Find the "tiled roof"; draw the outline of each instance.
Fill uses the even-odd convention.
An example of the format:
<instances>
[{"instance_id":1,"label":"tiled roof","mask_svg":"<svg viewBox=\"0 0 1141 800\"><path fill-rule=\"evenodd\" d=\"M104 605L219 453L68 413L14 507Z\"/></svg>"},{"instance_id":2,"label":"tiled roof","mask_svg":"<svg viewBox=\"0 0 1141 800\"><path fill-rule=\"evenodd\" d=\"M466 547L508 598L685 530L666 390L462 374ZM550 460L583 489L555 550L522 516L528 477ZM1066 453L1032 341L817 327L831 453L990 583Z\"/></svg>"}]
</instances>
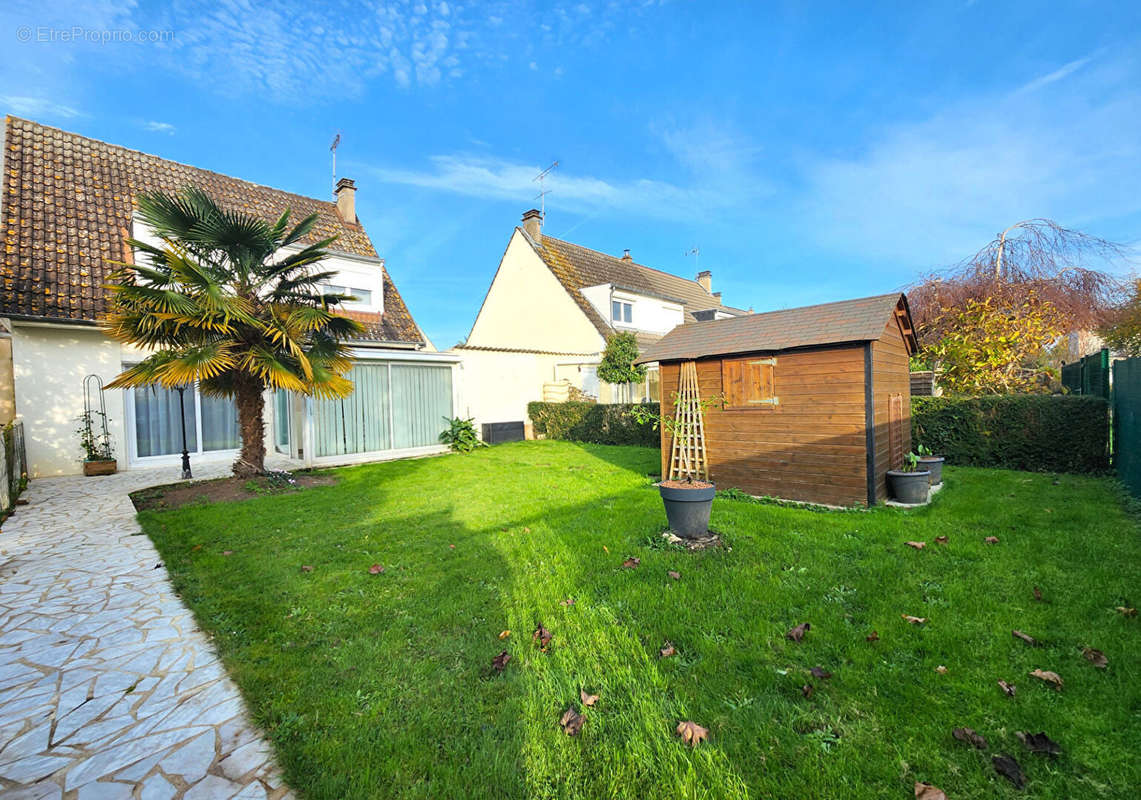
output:
<instances>
[{"instance_id":1,"label":"tiled roof","mask_svg":"<svg viewBox=\"0 0 1141 800\"><path fill-rule=\"evenodd\" d=\"M886 325L898 307L908 317L906 297L898 292L884 295L750 315L715 321L698 322L677 327L643 353L638 362L685 360L711 356L753 352L770 352L802 347L876 340L881 336Z\"/></svg>"},{"instance_id":2,"label":"tiled roof","mask_svg":"<svg viewBox=\"0 0 1141 800\"><path fill-rule=\"evenodd\" d=\"M177 191L191 183L208 192L224 206L275 219L288 207L295 221L316 212L319 219L306 241L338 236L330 250L374 259L378 256L362 225L341 220L334 203L285 192L9 116L5 119L3 193L0 203L0 230L5 244L0 262L0 315L94 322L105 309L106 291L101 287L112 268L107 262L124 258L124 239L131 227L135 196L142 191ZM385 286L386 319L383 327L403 341L422 340L404 303L386 277Z\"/></svg>"},{"instance_id":3,"label":"tiled roof","mask_svg":"<svg viewBox=\"0 0 1141 800\"><path fill-rule=\"evenodd\" d=\"M721 307L729 313L740 313L721 305L719 301L694 280L690 280L627 260L583 247L543 234L537 243L523 232L548 267L603 337L611 335L614 331L609 323L582 294L582 288L606 284L637 293L673 300L683 305L685 322L693 322L693 312Z\"/></svg>"}]
</instances>

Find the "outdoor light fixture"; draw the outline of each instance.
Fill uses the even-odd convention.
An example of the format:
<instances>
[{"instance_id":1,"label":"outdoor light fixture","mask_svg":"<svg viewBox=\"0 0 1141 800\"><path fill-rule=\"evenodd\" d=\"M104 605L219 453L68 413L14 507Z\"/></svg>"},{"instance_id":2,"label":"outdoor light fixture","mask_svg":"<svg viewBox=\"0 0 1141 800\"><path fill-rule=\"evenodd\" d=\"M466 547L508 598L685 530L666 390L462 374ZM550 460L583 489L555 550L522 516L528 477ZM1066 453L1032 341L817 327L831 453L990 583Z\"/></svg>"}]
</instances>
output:
<instances>
[{"instance_id":1,"label":"outdoor light fixture","mask_svg":"<svg viewBox=\"0 0 1141 800\"><path fill-rule=\"evenodd\" d=\"M184 395L185 387L179 386L177 390L179 394L180 420L182 447L182 479L191 479L192 475L187 445L185 425L185 418Z\"/></svg>"}]
</instances>

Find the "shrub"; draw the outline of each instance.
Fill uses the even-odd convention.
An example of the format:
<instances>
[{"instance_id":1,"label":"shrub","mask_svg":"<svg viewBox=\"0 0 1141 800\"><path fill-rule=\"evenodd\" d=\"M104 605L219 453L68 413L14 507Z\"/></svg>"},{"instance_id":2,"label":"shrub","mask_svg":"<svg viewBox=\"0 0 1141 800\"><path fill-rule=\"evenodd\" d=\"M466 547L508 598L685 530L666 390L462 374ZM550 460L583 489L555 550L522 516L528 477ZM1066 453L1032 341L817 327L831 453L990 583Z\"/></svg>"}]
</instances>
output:
<instances>
[{"instance_id":1,"label":"shrub","mask_svg":"<svg viewBox=\"0 0 1141 800\"><path fill-rule=\"evenodd\" d=\"M578 402L553 403L543 402L530 402L528 406L528 413L536 433L544 435L548 438L601 444L632 445L659 447L659 434L648 425L639 425L629 411L636 405L657 413L658 403L636 404L602 404Z\"/></svg>"},{"instance_id":2,"label":"shrub","mask_svg":"<svg viewBox=\"0 0 1141 800\"><path fill-rule=\"evenodd\" d=\"M1102 398L1090 396L997 395L974 397L912 397L912 446L924 445L938 455L946 456L948 464L1053 472L1097 473L1108 469L1108 403Z\"/></svg>"},{"instance_id":3,"label":"shrub","mask_svg":"<svg viewBox=\"0 0 1141 800\"><path fill-rule=\"evenodd\" d=\"M479 447L486 446L479 438L475 428L473 418L449 418L443 418L450 426L439 434L439 440L448 446L452 451L462 453L469 453Z\"/></svg>"}]
</instances>

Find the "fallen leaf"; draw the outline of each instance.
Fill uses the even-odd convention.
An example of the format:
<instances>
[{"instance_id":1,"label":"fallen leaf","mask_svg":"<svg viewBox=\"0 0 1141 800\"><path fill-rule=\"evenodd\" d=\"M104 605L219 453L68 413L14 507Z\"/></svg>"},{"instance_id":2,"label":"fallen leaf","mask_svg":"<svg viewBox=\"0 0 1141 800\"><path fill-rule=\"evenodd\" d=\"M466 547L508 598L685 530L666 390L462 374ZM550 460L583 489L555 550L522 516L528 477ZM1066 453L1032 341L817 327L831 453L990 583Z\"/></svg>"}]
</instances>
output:
<instances>
[{"instance_id":1,"label":"fallen leaf","mask_svg":"<svg viewBox=\"0 0 1141 800\"><path fill-rule=\"evenodd\" d=\"M926 622L928 618L917 617L905 614L901 614L901 618L911 624L922 624Z\"/></svg>"},{"instance_id":2,"label":"fallen leaf","mask_svg":"<svg viewBox=\"0 0 1141 800\"><path fill-rule=\"evenodd\" d=\"M945 665L938 665L935 669L936 674L945 674L949 671Z\"/></svg>"},{"instance_id":3,"label":"fallen leaf","mask_svg":"<svg viewBox=\"0 0 1141 800\"><path fill-rule=\"evenodd\" d=\"M670 657L676 654L676 648L667 640L660 649L660 657L665 658Z\"/></svg>"},{"instance_id":4,"label":"fallen leaf","mask_svg":"<svg viewBox=\"0 0 1141 800\"><path fill-rule=\"evenodd\" d=\"M921 782L916 782L914 786L915 796L916 800L947 800L945 793L940 789L930 784Z\"/></svg>"},{"instance_id":5,"label":"fallen leaf","mask_svg":"<svg viewBox=\"0 0 1141 800\"><path fill-rule=\"evenodd\" d=\"M1129 617L1137 617L1137 609L1132 607L1117 606L1116 610L1124 616Z\"/></svg>"},{"instance_id":6,"label":"fallen leaf","mask_svg":"<svg viewBox=\"0 0 1141 800\"><path fill-rule=\"evenodd\" d=\"M997 683L1001 690L1009 697L1014 697L1016 693L1016 685L1010 684L1003 680L999 680Z\"/></svg>"},{"instance_id":7,"label":"fallen leaf","mask_svg":"<svg viewBox=\"0 0 1141 800\"><path fill-rule=\"evenodd\" d=\"M567 607L575 605L575 600L572 598L567 598L559 602L561 606Z\"/></svg>"},{"instance_id":8,"label":"fallen leaf","mask_svg":"<svg viewBox=\"0 0 1141 800\"><path fill-rule=\"evenodd\" d=\"M1105 669L1108 664L1107 658L1103 652L1097 649L1091 648L1083 648L1083 656L1094 666L1101 669Z\"/></svg>"},{"instance_id":9,"label":"fallen leaf","mask_svg":"<svg viewBox=\"0 0 1141 800\"><path fill-rule=\"evenodd\" d=\"M560 720L560 724L563 728L564 732L569 736L574 736L581 730L582 726L585 721L585 717L571 706L565 711Z\"/></svg>"},{"instance_id":10,"label":"fallen leaf","mask_svg":"<svg viewBox=\"0 0 1141 800\"><path fill-rule=\"evenodd\" d=\"M314 568L312 565L301 565L301 571L305 573L311 573Z\"/></svg>"},{"instance_id":11,"label":"fallen leaf","mask_svg":"<svg viewBox=\"0 0 1141 800\"><path fill-rule=\"evenodd\" d=\"M1012 630L1012 636L1021 640L1031 646L1038 646L1038 642L1032 637L1019 630Z\"/></svg>"},{"instance_id":12,"label":"fallen leaf","mask_svg":"<svg viewBox=\"0 0 1141 800\"><path fill-rule=\"evenodd\" d=\"M1043 602L1043 596L1041 591L1038 586L1033 586L1033 595L1035 600L1039 602Z\"/></svg>"},{"instance_id":13,"label":"fallen leaf","mask_svg":"<svg viewBox=\"0 0 1141 800\"><path fill-rule=\"evenodd\" d=\"M454 545L456 544L449 544L449 549L454 550L456 546Z\"/></svg>"},{"instance_id":14,"label":"fallen leaf","mask_svg":"<svg viewBox=\"0 0 1141 800\"><path fill-rule=\"evenodd\" d=\"M669 577L676 581L680 580L681 574L676 571L671 570L667 572L668 577Z\"/></svg>"},{"instance_id":15,"label":"fallen leaf","mask_svg":"<svg viewBox=\"0 0 1141 800\"><path fill-rule=\"evenodd\" d=\"M801 642L806 632L811 629L811 623L805 622L794 627L786 633L786 638L795 642Z\"/></svg>"},{"instance_id":16,"label":"fallen leaf","mask_svg":"<svg viewBox=\"0 0 1141 800\"><path fill-rule=\"evenodd\" d=\"M510 654L505 649L492 659L492 667L499 672L502 672L507 664L511 659Z\"/></svg>"},{"instance_id":17,"label":"fallen leaf","mask_svg":"<svg viewBox=\"0 0 1141 800\"><path fill-rule=\"evenodd\" d=\"M1000 775L1006 778L1017 788L1021 789L1025 784L1025 777L1018 763L1011 757L1005 754L992 757L992 763L995 771Z\"/></svg>"},{"instance_id":18,"label":"fallen leaf","mask_svg":"<svg viewBox=\"0 0 1141 800\"><path fill-rule=\"evenodd\" d=\"M696 747L699 742L707 740L709 731L705 728L691 721L681 721L676 728L676 733L688 744L692 747Z\"/></svg>"},{"instance_id":19,"label":"fallen leaf","mask_svg":"<svg viewBox=\"0 0 1141 800\"><path fill-rule=\"evenodd\" d=\"M538 641L541 649L545 650L552 638L552 634L540 624L533 634L533 641Z\"/></svg>"},{"instance_id":20,"label":"fallen leaf","mask_svg":"<svg viewBox=\"0 0 1141 800\"><path fill-rule=\"evenodd\" d=\"M819 666L815 666L810 669L810 674L817 679L828 679L832 677L832 673Z\"/></svg>"},{"instance_id":21,"label":"fallen leaf","mask_svg":"<svg viewBox=\"0 0 1141 800\"><path fill-rule=\"evenodd\" d=\"M498 638L501 640L509 637L511 632L509 631L511 630L504 630L499 634Z\"/></svg>"},{"instance_id":22,"label":"fallen leaf","mask_svg":"<svg viewBox=\"0 0 1141 800\"><path fill-rule=\"evenodd\" d=\"M1057 673L1050 671L1046 671L1039 669L1035 669L1028 674L1033 677L1037 678L1049 684L1059 691L1063 688L1064 684L1063 679Z\"/></svg>"},{"instance_id":23,"label":"fallen leaf","mask_svg":"<svg viewBox=\"0 0 1141 800\"><path fill-rule=\"evenodd\" d=\"M987 749L988 744L985 738L970 728L955 728L952 732L953 737L958 740L971 745L978 749L982 750Z\"/></svg>"},{"instance_id":24,"label":"fallen leaf","mask_svg":"<svg viewBox=\"0 0 1141 800\"><path fill-rule=\"evenodd\" d=\"M231 550L226 550L221 554L224 556L228 556L232 555L233 551Z\"/></svg>"},{"instance_id":25,"label":"fallen leaf","mask_svg":"<svg viewBox=\"0 0 1141 800\"><path fill-rule=\"evenodd\" d=\"M194 552L201 550L204 546L202 544L198 544L193 547L191 551Z\"/></svg>"},{"instance_id":26,"label":"fallen leaf","mask_svg":"<svg viewBox=\"0 0 1141 800\"><path fill-rule=\"evenodd\" d=\"M621 566L629 569L636 568L640 563L640 558L636 557L629 557L623 562Z\"/></svg>"},{"instance_id":27,"label":"fallen leaf","mask_svg":"<svg viewBox=\"0 0 1141 800\"><path fill-rule=\"evenodd\" d=\"M934 541L938 544L947 544L949 541L949 537L945 535L941 535L935 537Z\"/></svg>"},{"instance_id":28,"label":"fallen leaf","mask_svg":"<svg viewBox=\"0 0 1141 800\"><path fill-rule=\"evenodd\" d=\"M906 541L905 545L913 548L918 550L924 548L926 544L925 542L915 541Z\"/></svg>"},{"instance_id":29,"label":"fallen leaf","mask_svg":"<svg viewBox=\"0 0 1141 800\"><path fill-rule=\"evenodd\" d=\"M584 706L591 707L595 705L599 699L599 695L590 694L580 688L580 697Z\"/></svg>"},{"instance_id":30,"label":"fallen leaf","mask_svg":"<svg viewBox=\"0 0 1141 800\"><path fill-rule=\"evenodd\" d=\"M984 542L988 544L995 544L999 543L998 537L994 536L985 537Z\"/></svg>"},{"instance_id":31,"label":"fallen leaf","mask_svg":"<svg viewBox=\"0 0 1141 800\"><path fill-rule=\"evenodd\" d=\"M528 527L524 527L523 530L524 533L530 533L531 531L532 530Z\"/></svg>"},{"instance_id":32,"label":"fallen leaf","mask_svg":"<svg viewBox=\"0 0 1141 800\"><path fill-rule=\"evenodd\" d=\"M809 699L814 694L815 688L812 684L806 684L801 687L801 692L805 699Z\"/></svg>"},{"instance_id":33,"label":"fallen leaf","mask_svg":"<svg viewBox=\"0 0 1141 800\"><path fill-rule=\"evenodd\" d=\"M879 636L877 631L873 630L865 639L869 642L874 642L879 640Z\"/></svg>"},{"instance_id":34,"label":"fallen leaf","mask_svg":"<svg viewBox=\"0 0 1141 800\"><path fill-rule=\"evenodd\" d=\"M603 545L603 549L608 555L610 551L607 546Z\"/></svg>"},{"instance_id":35,"label":"fallen leaf","mask_svg":"<svg viewBox=\"0 0 1141 800\"><path fill-rule=\"evenodd\" d=\"M369 567L368 572L373 575L377 575L382 573L385 571L385 567L380 564L374 564Z\"/></svg>"},{"instance_id":36,"label":"fallen leaf","mask_svg":"<svg viewBox=\"0 0 1141 800\"><path fill-rule=\"evenodd\" d=\"M1059 745L1048 737L1048 735L1044 732L1033 734L1020 731L1016 731L1015 735L1022 743L1026 748L1032 752L1056 756L1061 754L1061 749Z\"/></svg>"}]
</instances>

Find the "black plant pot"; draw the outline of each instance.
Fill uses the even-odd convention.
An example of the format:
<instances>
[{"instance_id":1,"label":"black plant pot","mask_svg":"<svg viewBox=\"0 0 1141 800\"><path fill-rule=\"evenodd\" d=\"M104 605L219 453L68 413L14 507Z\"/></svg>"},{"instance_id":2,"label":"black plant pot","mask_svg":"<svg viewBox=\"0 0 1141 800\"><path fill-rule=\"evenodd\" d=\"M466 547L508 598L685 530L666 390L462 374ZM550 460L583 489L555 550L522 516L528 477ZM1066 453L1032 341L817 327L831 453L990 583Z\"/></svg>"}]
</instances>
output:
<instances>
[{"instance_id":1,"label":"black plant pot","mask_svg":"<svg viewBox=\"0 0 1141 800\"><path fill-rule=\"evenodd\" d=\"M927 502L930 488L930 472L926 470L918 470L910 472L895 470L890 470L886 472L889 492L894 499L904 504L921 504Z\"/></svg>"},{"instance_id":2,"label":"black plant pot","mask_svg":"<svg viewBox=\"0 0 1141 800\"><path fill-rule=\"evenodd\" d=\"M715 486L688 488L675 488L664 486L658 486L664 503L670 530L683 539L696 539L707 536L712 503L716 491Z\"/></svg>"},{"instance_id":3,"label":"black plant pot","mask_svg":"<svg viewBox=\"0 0 1141 800\"><path fill-rule=\"evenodd\" d=\"M942 480L942 470L945 459L941 456L921 456L918 460L920 467L930 471L930 475L929 482L932 487L941 484Z\"/></svg>"}]
</instances>

